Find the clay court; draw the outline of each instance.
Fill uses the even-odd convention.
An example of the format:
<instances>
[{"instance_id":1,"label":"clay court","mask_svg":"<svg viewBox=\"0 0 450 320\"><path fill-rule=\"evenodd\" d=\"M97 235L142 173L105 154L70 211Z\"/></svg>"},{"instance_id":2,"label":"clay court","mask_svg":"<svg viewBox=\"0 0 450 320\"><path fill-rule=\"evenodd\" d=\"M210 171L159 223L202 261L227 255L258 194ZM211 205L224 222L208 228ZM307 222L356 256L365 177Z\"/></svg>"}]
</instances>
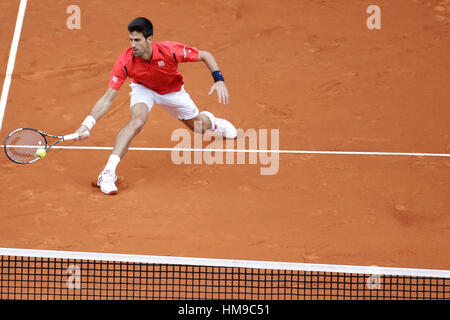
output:
<instances>
[{"instance_id":1,"label":"clay court","mask_svg":"<svg viewBox=\"0 0 450 320\"><path fill-rule=\"evenodd\" d=\"M207 94L212 83L211 75L202 63L180 64L188 92L201 110L209 110L243 129L279 129L280 150L345 151L448 154L444 156L366 155L280 153L278 174L260 176L260 165L174 165L168 151L130 151L118 167L119 195L106 196L93 186L109 155L109 151L60 149L50 151L46 158L28 166L10 162L4 154L0 158L0 173L3 189L0 195L0 247L154 255L412 268L450 269L450 98L450 0L388 0L242 1L117 1L85 0L71 1L29 0L26 11L1 131L2 140L11 131L20 127L30 127L61 135L74 132L106 89L114 61L129 44L126 26L136 16L147 16L155 26L154 41L170 40L182 42L210 52L216 57L230 92L230 105L219 104L216 97ZM69 146L111 147L116 134L129 120L129 88L124 84L110 110L98 123L87 141L65 143ZM183 125L155 105L144 129L132 142L132 147L172 148L171 132ZM3 83L20 1L3 1L0 5L0 70ZM68 30L66 8L73 3L81 7L81 30ZM381 7L381 30L368 30L366 9L372 3Z\"/></svg>"}]
</instances>

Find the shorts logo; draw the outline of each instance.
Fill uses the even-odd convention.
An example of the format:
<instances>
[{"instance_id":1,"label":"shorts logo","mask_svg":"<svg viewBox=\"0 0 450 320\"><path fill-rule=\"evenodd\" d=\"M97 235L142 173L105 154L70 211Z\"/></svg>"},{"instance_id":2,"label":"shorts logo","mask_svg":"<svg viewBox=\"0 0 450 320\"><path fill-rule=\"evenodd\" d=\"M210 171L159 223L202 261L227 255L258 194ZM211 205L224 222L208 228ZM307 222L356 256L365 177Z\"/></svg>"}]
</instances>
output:
<instances>
[{"instance_id":1,"label":"shorts logo","mask_svg":"<svg viewBox=\"0 0 450 320\"><path fill-rule=\"evenodd\" d=\"M165 64L163 60L159 61L158 62L158 66L162 67L162 66L166 65Z\"/></svg>"},{"instance_id":2,"label":"shorts logo","mask_svg":"<svg viewBox=\"0 0 450 320\"><path fill-rule=\"evenodd\" d=\"M113 75L112 80L114 83L117 83L118 79L115 75L114 77Z\"/></svg>"}]
</instances>

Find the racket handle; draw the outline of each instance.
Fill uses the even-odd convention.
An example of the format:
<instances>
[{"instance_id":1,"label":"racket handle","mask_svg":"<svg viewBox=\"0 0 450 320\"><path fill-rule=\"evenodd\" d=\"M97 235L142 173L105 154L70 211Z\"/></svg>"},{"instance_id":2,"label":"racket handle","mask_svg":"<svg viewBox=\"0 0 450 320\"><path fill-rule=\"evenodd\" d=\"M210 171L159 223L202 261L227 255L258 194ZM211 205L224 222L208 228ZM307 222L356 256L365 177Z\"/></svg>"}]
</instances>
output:
<instances>
[{"instance_id":1,"label":"racket handle","mask_svg":"<svg viewBox=\"0 0 450 320\"><path fill-rule=\"evenodd\" d=\"M64 136L63 139L64 137L64 141L70 140L74 140L78 138L79 138L79 133L72 133L74 134L69 134Z\"/></svg>"}]
</instances>

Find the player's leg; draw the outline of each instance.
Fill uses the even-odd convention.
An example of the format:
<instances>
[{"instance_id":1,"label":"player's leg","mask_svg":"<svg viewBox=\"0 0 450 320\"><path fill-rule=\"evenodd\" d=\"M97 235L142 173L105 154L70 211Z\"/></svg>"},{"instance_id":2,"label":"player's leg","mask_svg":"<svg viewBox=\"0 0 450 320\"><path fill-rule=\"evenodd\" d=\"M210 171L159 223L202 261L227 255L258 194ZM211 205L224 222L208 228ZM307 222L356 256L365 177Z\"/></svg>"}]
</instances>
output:
<instances>
[{"instance_id":1,"label":"player's leg","mask_svg":"<svg viewBox=\"0 0 450 320\"><path fill-rule=\"evenodd\" d=\"M113 148L112 155L117 155L120 159L125 155L133 138L141 131L147 120L149 111L147 105L144 103L138 103L131 107L131 119L127 125L120 131L116 137L115 143Z\"/></svg>"},{"instance_id":2,"label":"player's leg","mask_svg":"<svg viewBox=\"0 0 450 320\"><path fill-rule=\"evenodd\" d=\"M228 139L235 139L237 135L237 131L233 124L227 120L215 117L211 112L206 111L202 111L194 118L186 120L181 120L184 124L192 130L195 131L195 122L201 122L202 134L207 130L211 130L222 135L224 137Z\"/></svg>"},{"instance_id":3,"label":"player's leg","mask_svg":"<svg viewBox=\"0 0 450 320\"><path fill-rule=\"evenodd\" d=\"M120 161L126 153L133 138L141 131L147 120L149 111L153 108L153 96L151 91L141 85L133 84L130 85L132 89L130 103L131 118L128 124L117 134L113 150L104 169L99 175L97 183L103 193L108 194L116 194L118 190L115 184L117 177L115 171Z\"/></svg>"},{"instance_id":4,"label":"player's leg","mask_svg":"<svg viewBox=\"0 0 450 320\"><path fill-rule=\"evenodd\" d=\"M115 184L117 177L115 173L117 167L120 161L126 153L132 140L142 129L148 118L148 106L144 103L136 103L131 109L131 119L127 125L120 131L116 137L115 144L112 152L104 169L100 174L98 178L98 185L103 193L108 194L116 194L118 190Z\"/></svg>"},{"instance_id":5,"label":"player's leg","mask_svg":"<svg viewBox=\"0 0 450 320\"><path fill-rule=\"evenodd\" d=\"M196 129L195 122L200 122L199 127L203 133L207 130L212 130L224 136L225 138L234 139L237 133L235 128L229 121L215 117L212 113L205 111L200 112L195 104L192 100L187 92L183 88L179 91L164 95L159 95L155 96L155 101L159 104L170 114L184 123L189 128L194 131Z\"/></svg>"},{"instance_id":6,"label":"player's leg","mask_svg":"<svg viewBox=\"0 0 450 320\"><path fill-rule=\"evenodd\" d=\"M202 131L198 133L203 133L207 130L212 129L212 123L210 119L210 118L203 114L199 113L198 115L193 118L189 119L178 119L182 122L190 129L193 131L198 128Z\"/></svg>"}]
</instances>

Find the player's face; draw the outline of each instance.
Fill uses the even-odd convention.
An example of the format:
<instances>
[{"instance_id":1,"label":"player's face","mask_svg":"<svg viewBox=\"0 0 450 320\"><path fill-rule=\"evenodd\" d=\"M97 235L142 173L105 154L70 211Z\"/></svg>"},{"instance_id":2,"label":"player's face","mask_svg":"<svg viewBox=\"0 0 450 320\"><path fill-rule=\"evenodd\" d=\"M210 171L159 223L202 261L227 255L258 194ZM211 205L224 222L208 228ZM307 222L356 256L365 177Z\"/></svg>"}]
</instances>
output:
<instances>
[{"instance_id":1,"label":"player's face","mask_svg":"<svg viewBox=\"0 0 450 320\"><path fill-rule=\"evenodd\" d=\"M142 57L148 53L151 45L151 42L152 36L150 36L146 39L143 34L139 32L133 31L133 32L129 34L129 38L131 46L132 47L134 56L138 57Z\"/></svg>"}]
</instances>

